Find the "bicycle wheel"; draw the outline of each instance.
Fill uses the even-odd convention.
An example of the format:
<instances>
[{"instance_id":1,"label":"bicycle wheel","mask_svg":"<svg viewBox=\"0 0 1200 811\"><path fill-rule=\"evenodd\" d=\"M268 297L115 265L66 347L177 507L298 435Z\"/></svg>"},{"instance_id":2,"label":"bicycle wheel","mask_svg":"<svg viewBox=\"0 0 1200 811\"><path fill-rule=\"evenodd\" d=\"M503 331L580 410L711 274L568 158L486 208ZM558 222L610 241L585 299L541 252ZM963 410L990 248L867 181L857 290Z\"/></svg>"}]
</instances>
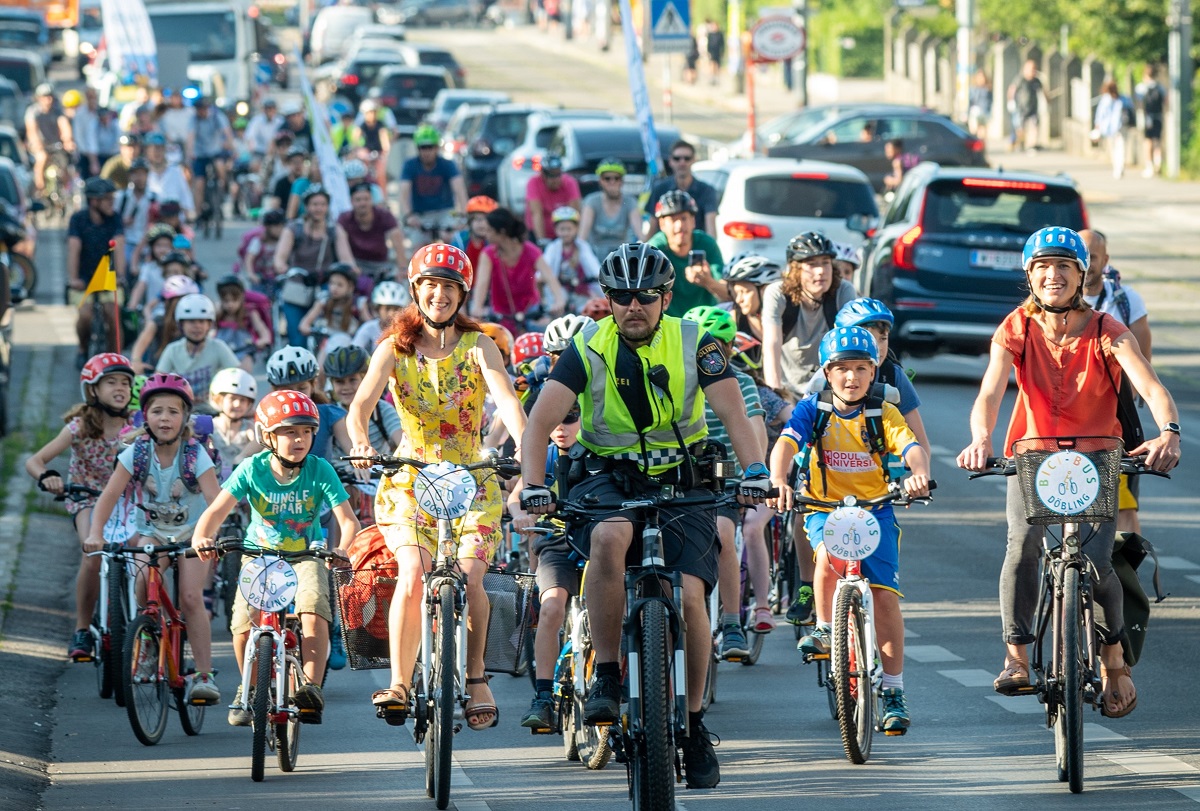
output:
<instances>
[{"instance_id":1,"label":"bicycle wheel","mask_svg":"<svg viewBox=\"0 0 1200 811\"><path fill-rule=\"evenodd\" d=\"M280 769L285 772L292 772L297 765L299 750L299 739L301 728L298 712L291 712L284 723L274 724L275 748ZM286 661L285 683L287 691L287 709L295 710L294 694L305 681L298 661L289 656Z\"/></svg>"},{"instance_id":2,"label":"bicycle wheel","mask_svg":"<svg viewBox=\"0 0 1200 811\"><path fill-rule=\"evenodd\" d=\"M432 636L434 650L431 654L431 683L428 688L432 704L425 744L426 780L427 795L435 799L437 809L447 809L449 802L454 724L454 708L457 701L455 635L457 623L454 611L454 589L450 583L442 583L438 593L438 612L435 618L435 630Z\"/></svg>"},{"instance_id":3,"label":"bicycle wheel","mask_svg":"<svg viewBox=\"0 0 1200 811\"><path fill-rule=\"evenodd\" d=\"M645 604L641 617L640 640L640 656L642 703L641 736L634 736L631 756L632 798L635 811L674 811L674 773L675 747L672 737L672 718L673 698L668 633L667 608L662 602L652 601ZM635 726L639 719L630 719Z\"/></svg>"},{"instance_id":4,"label":"bicycle wheel","mask_svg":"<svg viewBox=\"0 0 1200 811\"><path fill-rule=\"evenodd\" d=\"M839 717L838 699L836 689L829 673L829 659L824 659L815 661L818 669L818 679L824 686L829 710L831 718L836 721Z\"/></svg>"},{"instance_id":5,"label":"bicycle wheel","mask_svg":"<svg viewBox=\"0 0 1200 811\"><path fill-rule=\"evenodd\" d=\"M719 656L714 642L709 658L702 698L702 711L707 711L711 704L715 702L716 698Z\"/></svg>"},{"instance_id":6,"label":"bicycle wheel","mask_svg":"<svg viewBox=\"0 0 1200 811\"><path fill-rule=\"evenodd\" d=\"M1075 568L1066 568L1063 574L1063 586L1061 607L1063 636L1060 645L1060 678L1061 702L1055 725L1056 753L1060 780L1066 781L1072 794L1083 790L1083 677L1085 641L1081 632L1082 616L1080 605L1080 571Z\"/></svg>"},{"instance_id":7,"label":"bicycle wheel","mask_svg":"<svg viewBox=\"0 0 1200 811\"><path fill-rule=\"evenodd\" d=\"M870 680L871 662L868 661L861 593L857 589L846 588L838 595L833 628L833 677L837 698L838 718L845 755L853 764L864 764L869 757L874 727L873 708L873 690Z\"/></svg>"},{"instance_id":8,"label":"bicycle wheel","mask_svg":"<svg viewBox=\"0 0 1200 811\"><path fill-rule=\"evenodd\" d=\"M589 770L602 770L613 756L609 734L610 726L590 726L583 723L585 694L572 696L571 729L576 745L578 755L577 759ZM585 683L590 687L594 679L595 653L589 646L584 649L581 663L585 668Z\"/></svg>"},{"instance_id":9,"label":"bicycle wheel","mask_svg":"<svg viewBox=\"0 0 1200 811\"><path fill-rule=\"evenodd\" d=\"M128 672L123 665L123 659L128 619L126 615L128 608L128 584L124 560L110 560L108 572L107 606L108 644L106 654L106 663L111 672L112 695L118 707L126 707L126 688Z\"/></svg>"},{"instance_id":10,"label":"bicycle wheel","mask_svg":"<svg viewBox=\"0 0 1200 811\"><path fill-rule=\"evenodd\" d=\"M148 746L156 744L161 738L166 726L169 703L167 683L160 670L161 631L156 616L142 615L135 619L127 631L123 656L123 669L126 676L126 709L134 734L141 743Z\"/></svg>"},{"instance_id":11,"label":"bicycle wheel","mask_svg":"<svg viewBox=\"0 0 1200 811\"><path fill-rule=\"evenodd\" d=\"M108 351L108 344L109 340L107 319L102 306L93 293L93 300L91 308L91 321L88 345L88 356L91 357Z\"/></svg>"},{"instance_id":12,"label":"bicycle wheel","mask_svg":"<svg viewBox=\"0 0 1200 811\"><path fill-rule=\"evenodd\" d=\"M187 702L186 686L172 690L181 725L185 733L190 736L199 735L203 726L206 706L200 705L192 705ZM179 672L183 677L194 676L196 672L195 663L186 628L181 631L181 649L179 653Z\"/></svg>"},{"instance_id":13,"label":"bicycle wheel","mask_svg":"<svg viewBox=\"0 0 1200 811\"><path fill-rule=\"evenodd\" d=\"M253 781L260 782L264 779L265 756L267 740L268 715L271 703L272 679L274 672L274 651L273 638L268 634L263 634L256 642L256 676L252 704L252 719L253 733L251 775Z\"/></svg>"},{"instance_id":14,"label":"bicycle wheel","mask_svg":"<svg viewBox=\"0 0 1200 811\"><path fill-rule=\"evenodd\" d=\"M18 285L24 288L26 297L31 299L35 296L37 281L37 273L36 266L30 258L22 254L10 252L10 284Z\"/></svg>"}]
</instances>

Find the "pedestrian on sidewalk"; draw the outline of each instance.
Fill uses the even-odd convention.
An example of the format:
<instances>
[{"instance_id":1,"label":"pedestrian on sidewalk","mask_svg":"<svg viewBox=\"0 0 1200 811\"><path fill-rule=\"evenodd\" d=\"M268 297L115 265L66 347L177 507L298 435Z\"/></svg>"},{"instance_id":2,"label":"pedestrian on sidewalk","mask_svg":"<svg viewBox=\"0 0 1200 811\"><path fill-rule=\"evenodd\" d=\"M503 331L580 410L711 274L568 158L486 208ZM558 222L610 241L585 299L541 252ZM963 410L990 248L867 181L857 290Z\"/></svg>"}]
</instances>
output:
<instances>
[{"instance_id":1,"label":"pedestrian on sidewalk","mask_svg":"<svg viewBox=\"0 0 1200 811\"><path fill-rule=\"evenodd\" d=\"M1142 128L1145 154L1143 176L1150 177L1157 175L1161 172L1163 158L1162 143L1162 136L1167 97L1166 88L1156 79L1156 66L1152 63L1147 63L1144 68L1143 79L1135 88L1135 96L1142 109L1143 115Z\"/></svg>"},{"instance_id":2,"label":"pedestrian on sidewalk","mask_svg":"<svg viewBox=\"0 0 1200 811\"><path fill-rule=\"evenodd\" d=\"M1113 177L1119 179L1124 173L1129 133L1137 122L1131 101L1119 93L1115 80L1108 79L1102 84L1101 93L1096 108L1093 135L1097 135L1106 141L1112 166Z\"/></svg>"},{"instance_id":3,"label":"pedestrian on sidewalk","mask_svg":"<svg viewBox=\"0 0 1200 811\"><path fill-rule=\"evenodd\" d=\"M1038 149L1040 118L1040 106L1045 97L1044 87L1038 75L1037 62L1028 58L1023 65L1021 74L1008 87L1008 105L1012 120L1013 132L1010 149L1024 148L1028 151L1034 151Z\"/></svg>"},{"instance_id":4,"label":"pedestrian on sidewalk","mask_svg":"<svg viewBox=\"0 0 1200 811\"><path fill-rule=\"evenodd\" d=\"M689 34L689 48L685 55L685 68L683 74L683 80L688 84L695 85L698 77L698 63L700 56L699 46L695 34Z\"/></svg>"},{"instance_id":5,"label":"pedestrian on sidewalk","mask_svg":"<svg viewBox=\"0 0 1200 811\"><path fill-rule=\"evenodd\" d=\"M706 18L706 51L710 66L711 72L710 84L716 86L725 54L726 44L725 35L713 19Z\"/></svg>"},{"instance_id":6,"label":"pedestrian on sidewalk","mask_svg":"<svg viewBox=\"0 0 1200 811\"><path fill-rule=\"evenodd\" d=\"M974 74L972 86L969 91L968 130L979 140L987 140L987 128L991 118L993 105L993 95L991 80L986 71L980 69Z\"/></svg>"}]
</instances>

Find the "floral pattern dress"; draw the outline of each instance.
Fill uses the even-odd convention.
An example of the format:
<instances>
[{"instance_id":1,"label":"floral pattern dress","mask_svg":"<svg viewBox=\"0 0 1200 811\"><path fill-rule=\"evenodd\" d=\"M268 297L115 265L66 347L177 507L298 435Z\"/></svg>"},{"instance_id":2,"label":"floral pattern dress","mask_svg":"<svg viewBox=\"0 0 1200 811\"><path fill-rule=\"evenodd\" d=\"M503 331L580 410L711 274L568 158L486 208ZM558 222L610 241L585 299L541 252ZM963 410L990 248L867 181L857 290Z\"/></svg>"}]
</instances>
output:
<instances>
[{"instance_id":1,"label":"floral pattern dress","mask_svg":"<svg viewBox=\"0 0 1200 811\"><path fill-rule=\"evenodd\" d=\"M87 438L81 435L83 427L81 418L77 417L67 423L67 427L72 436L68 475L71 484L88 487L102 492L112 475L116 458L123 446L119 437L111 439L101 438ZM66 500L65 505L67 512L73 516L84 510L95 508L96 497L89 497L80 501Z\"/></svg>"},{"instance_id":2,"label":"floral pattern dress","mask_svg":"<svg viewBox=\"0 0 1200 811\"><path fill-rule=\"evenodd\" d=\"M422 461L468 464L478 461L481 444L481 431L485 418L484 402L487 391L481 368L469 351L476 346L480 332L465 332L449 356L439 359L426 357L418 351L411 355L395 354L395 366L390 387L403 430L403 440L397 454ZM435 556L437 520L419 510L413 492L414 472L406 468L381 480L375 503L376 521L390 549L418 544ZM459 538L458 557L491 561L501 539L502 495L496 478L483 471L474 474L480 487L472 508L454 523L454 535Z\"/></svg>"}]
</instances>

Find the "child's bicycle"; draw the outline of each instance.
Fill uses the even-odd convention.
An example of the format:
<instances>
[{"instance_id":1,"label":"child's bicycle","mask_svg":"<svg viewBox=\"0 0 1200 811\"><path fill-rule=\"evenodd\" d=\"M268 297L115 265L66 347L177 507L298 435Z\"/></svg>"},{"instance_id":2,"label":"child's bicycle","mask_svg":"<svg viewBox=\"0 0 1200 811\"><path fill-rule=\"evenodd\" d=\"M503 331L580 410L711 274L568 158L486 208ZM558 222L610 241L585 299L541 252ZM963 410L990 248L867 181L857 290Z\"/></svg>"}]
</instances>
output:
<instances>
[{"instance_id":1,"label":"child's bicycle","mask_svg":"<svg viewBox=\"0 0 1200 811\"><path fill-rule=\"evenodd\" d=\"M988 470L970 475L970 479L991 475L1018 476L1028 524L1046 526L1041 564L1041 589L1036 616L1036 639L1031 649L1031 683L1024 694L1035 694L1046 707L1046 726L1053 729L1059 782L1068 782L1071 793L1083 791L1084 704L1097 708L1102 697L1099 658L1099 641L1094 620L1094 567L1082 549L1096 532L1081 538L1081 528L1090 524L1114 522L1118 508L1119 476L1149 474L1170 479L1170 475L1147 468L1138 458L1123 456L1123 441L1116 437L1079 437L1075 438L1031 438L1013 442L1011 458L988 458ZM1050 661L1042 659L1047 630L1050 635ZM1061 527L1057 536L1050 528Z\"/></svg>"},{"instance_id":2,"label":"child's bicycle","mask_svg":"<svg viewBox=\"0 0 1200 811\"><path fill-rule=\"evenodd\" d=\"M253 782L264 780L265 756L268 747L275 752L280 770L292 772L298 763L300 726L306 714L316 712L298 706L295 699L296 691L307 683L301 655L301 619L291 611L298 588L298 579L291 562L306 559L334 560L339 558L332 552L318 547L296 551L260 550L238 539L221 541L216 548L223 554L240 553L242 562L238 588L251 609L251 631L244 650L239 703L230 706L251 713L253 729L251 775Z\"/></svg>"},{"instance_id":3,"label":"child's bicycle","mask_svg":"<svg viewBox=\"0 0 1200 811\"><path fill-rule=\"evenodd\" d=\"M804 507L832 510L825 524L824 542L831 558L846 562L844 572L838 580L834 594L833 623L830 653L826 655L804 655L804 662L817 661L818 684L826 689L831 714L839 723L844 752L851 763L864 764L870 755L873 733L878 730L890 736L903 735L906 729L883 730L881 726L880 702L883 671L875 631L871 585L860 569L863 561L876 550L881 533L879 524L869 508L890 503L900 506L931 501L929 497L913 498L903 492L898 481L892 481L889 494L870 500L847 496L838 501L823 501L795 494L796 512L805 512ZM929 490L937 486L931 479Z\"/></svg>"}]
</instances>

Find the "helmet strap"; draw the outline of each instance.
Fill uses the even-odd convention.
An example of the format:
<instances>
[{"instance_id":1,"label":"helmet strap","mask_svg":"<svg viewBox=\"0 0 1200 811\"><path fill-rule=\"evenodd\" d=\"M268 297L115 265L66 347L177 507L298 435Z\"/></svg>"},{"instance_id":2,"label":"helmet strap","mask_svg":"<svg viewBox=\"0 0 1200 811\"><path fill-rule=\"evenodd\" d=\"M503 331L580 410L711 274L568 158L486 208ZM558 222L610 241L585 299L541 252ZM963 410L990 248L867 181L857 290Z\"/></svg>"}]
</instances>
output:
<instances>
[{"instance_id":1,"label":"helmet strap","mask_svg":"<svg viewBox=\"0 0 1200 811\"><path fill-rule=\"evenodd\" d=\"M271 454L290 475L294 476L296 471L302 467L307 459L308 453L297 462L289 460L280 455L274 443L263 441L259 443L267 449ZM265 432L270 436L274 437L273 432Z\"/></svg>"},{"instance_id":2,"label":"helmet strap","mask_svg":"<svg viewBox=\"0 0 1200 811\"><path fill-rule=\"evenodd\" d=\"M182 427L175 437L169 440L165 440L159 437L147 423L145 427L146 434L151 438L155 445L167 446L171 446L176 444L182 435Z\"/></svg>"},{"instance_id":3,"label":"helmet strap","mask_svg":"<svg viewBox=\"0 0 1200 811\"><path fill-rule=\"evenodd\" d=\"M834 397L845 406L849 408L854 408L859 406L867 401L869 397L869 395L864 396L854 401L850 401L843 398L835 391L833 391L831 386L831 391Z\"/></svg>"},{"instance_id":4,"label":"helmet strap","mask_svg":"<svg viewBox=\"0 0 1200 811\"><path fill-rule=\"evenodd\" d=\"M129 409L128 405L119 409L113 407L96 398L96 405L108 416L116 418L124 418L129 416Z\"/></svg>"}]
</instances>

